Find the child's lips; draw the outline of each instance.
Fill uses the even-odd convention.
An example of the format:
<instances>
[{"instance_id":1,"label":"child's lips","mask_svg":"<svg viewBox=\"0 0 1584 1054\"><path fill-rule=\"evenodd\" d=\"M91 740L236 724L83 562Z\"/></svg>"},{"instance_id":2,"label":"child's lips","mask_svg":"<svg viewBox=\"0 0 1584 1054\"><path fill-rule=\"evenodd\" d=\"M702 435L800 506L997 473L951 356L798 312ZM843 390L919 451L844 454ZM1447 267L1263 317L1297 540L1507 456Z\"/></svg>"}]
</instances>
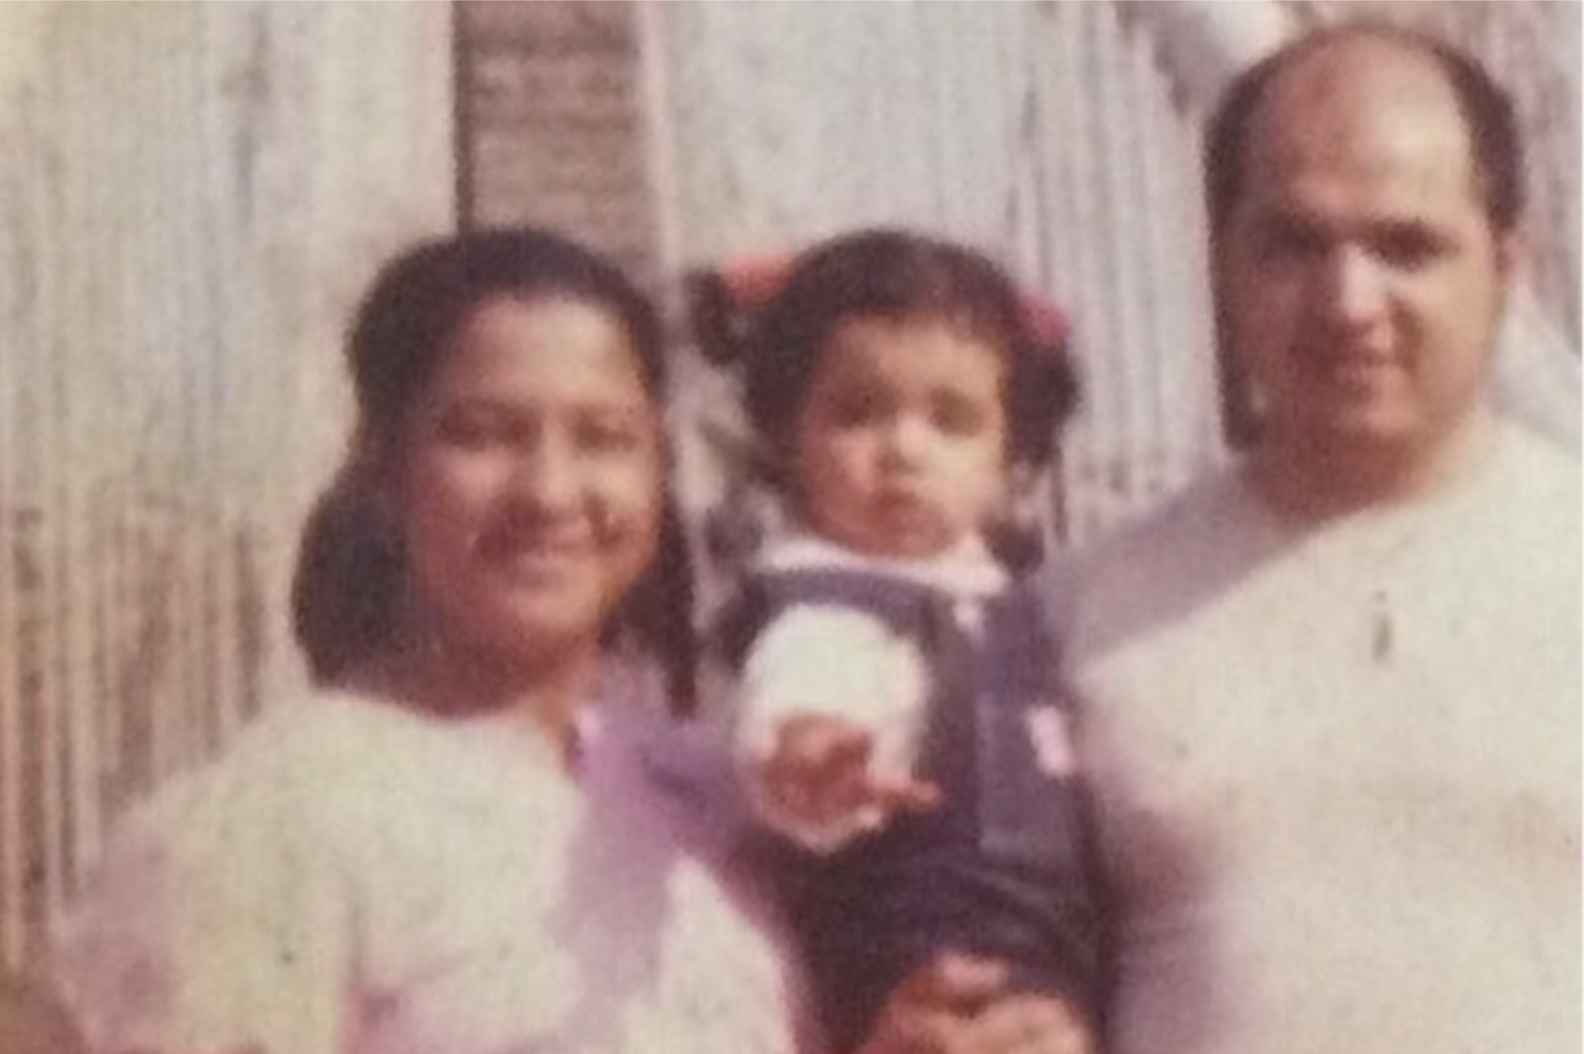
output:
<instances>
[{"instance_id":1,"label":"child's lips","mask_svg":"<svg viewBox=\"0 0 1584 1054\"><path fill-rule=\"evenodd\" d=\"M912 492L893 491L880 493L876 503L883 519L894 525L904 527L918 527L932 525L938 518L934 504L923 496Z\"/></svg>"}]
</instances>

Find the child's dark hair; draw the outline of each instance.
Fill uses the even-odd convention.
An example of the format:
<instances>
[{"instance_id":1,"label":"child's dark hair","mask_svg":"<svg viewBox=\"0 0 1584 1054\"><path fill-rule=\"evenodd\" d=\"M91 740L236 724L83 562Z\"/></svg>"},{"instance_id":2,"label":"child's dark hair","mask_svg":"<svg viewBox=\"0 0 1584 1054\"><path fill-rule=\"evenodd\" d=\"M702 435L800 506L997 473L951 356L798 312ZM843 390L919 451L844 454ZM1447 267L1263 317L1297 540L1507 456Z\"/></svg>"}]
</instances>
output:
<instances>
[{"instance_id":1,"label":"child's dark hair","mask_svg":"<svg viewBox=\"0 0 1584 1054\"><path fill-rule=\"evenodd\" d=\"M869 230L835 238L811 249L795 262L783 286L755 315L745 343L745 401L751 423L771 448L782 451L833 331L844 322L861 317L888 319L940 318L999 348L1006 355L1010 463L1039 469L1051 460L1059 428L1075 407L1077 386L1059 334L1041 333L1013 282L987 257L958 245L902 230Z\"/></svg>"},{"instance_id":2,"label":"child's dark hair","mask_svg":"<svg viewBox=\"0 0 1584 1054\"><path fill-rule=\"evenodd\" d=\"M446 354L448 341L473 311L492 298L569 298L604 310L623 327L636 354L645 388L657 401L663 397L665 367L661 328L653 308L619 270L579 245L543 229L521 228L469 232L421 243L387 264L359 307L345 350L355 391L358 420L352 455L312 511L304 529L292 589L293 628L316 682L334 682L386 644L393 629L405 572L399 539L377 505L372 457L390 456L403 423ZM681 521L669 488L665 497L659 552L651 570L634 588L609 629L612 635L629 630L665 667L674 707L684 711L693 706L697 645L693 630L691 574Z\"/></svg>"}]
</instances>

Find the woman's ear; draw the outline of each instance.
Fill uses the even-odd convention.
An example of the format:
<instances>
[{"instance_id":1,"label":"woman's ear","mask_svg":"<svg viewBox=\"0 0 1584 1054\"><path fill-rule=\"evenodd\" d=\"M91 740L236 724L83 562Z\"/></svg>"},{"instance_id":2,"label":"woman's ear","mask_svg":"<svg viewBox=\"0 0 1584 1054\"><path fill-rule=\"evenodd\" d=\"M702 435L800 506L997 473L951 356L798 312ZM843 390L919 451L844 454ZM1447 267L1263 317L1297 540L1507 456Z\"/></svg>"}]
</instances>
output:
<instances>
[{"instance_id":1,"label":"woman's ear","mask_svg":"<svg viewBox=\"0 0 1584 1054\"><path fill-rule=\"evenodd\" d=\"M352 454L343 472L343 486L360 510L360 516L370 536L368 540L393 556L399 556L404 546L402 526L402 483L399 464L390 439L364 428L354 437Z\"/></svg>"}]
</instances>

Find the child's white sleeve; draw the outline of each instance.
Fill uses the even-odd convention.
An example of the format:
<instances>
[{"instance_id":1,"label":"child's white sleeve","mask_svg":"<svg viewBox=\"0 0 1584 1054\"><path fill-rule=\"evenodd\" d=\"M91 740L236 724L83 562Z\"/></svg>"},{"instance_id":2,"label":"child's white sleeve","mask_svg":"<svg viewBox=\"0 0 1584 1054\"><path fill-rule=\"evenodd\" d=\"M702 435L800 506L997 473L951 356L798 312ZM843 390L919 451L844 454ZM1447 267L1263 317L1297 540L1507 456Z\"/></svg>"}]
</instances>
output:
<instances>
[{"instance_id":1,"label":"child's white sleeve","mask_svg":"<svg viewBox=\"0 0 1584 1054\"><path fill-rule=\"evenodd\" d=\"M839 717L868 732L873 738L871 769L878 775L898 777L912 773L928 694L928 668L917 646L870 614L837 605L797 605L771 622L755 641L745 660L739 692L735 755L750 776L773 752L783 723L795 716L824 715ZM758 795L762 820L812 848L831 848L874 825L860 817L842 825L843 833L805 831L766 810L763 795Z\"/></svg>"}]
</instances>

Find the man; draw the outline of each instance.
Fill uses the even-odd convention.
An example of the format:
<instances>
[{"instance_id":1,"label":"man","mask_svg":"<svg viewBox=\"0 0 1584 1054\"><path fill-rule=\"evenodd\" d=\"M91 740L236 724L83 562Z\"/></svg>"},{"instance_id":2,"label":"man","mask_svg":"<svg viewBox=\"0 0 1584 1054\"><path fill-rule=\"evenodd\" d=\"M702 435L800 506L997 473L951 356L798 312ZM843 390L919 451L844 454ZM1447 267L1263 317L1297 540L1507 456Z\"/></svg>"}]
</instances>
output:
<instances>
[{"instance_id":1,"label":"man","mask_svg":"<svg viewBox=\"0 0 1584 1054\"><path fill-rule=\"evenodd\" d=\"M1250 385L1257 430L1246 459L1074 563L1060 592L1070 685L1081 703L1101 849L1114 903L1117 978L1111 1044L1121 1054L1397 1054L1436 1051L1564 1052L1580 1047L1580 479L1574 462L1495 418L1484 403L1496 332L1517 260L1522 167L1510 106L1475 64L1437 44L1396 29L1358 24L1306 37L1249 72L1230 89L1208 136L1207 162L1217 298L1225 353Z\"/></svg>"}]
</instances>

